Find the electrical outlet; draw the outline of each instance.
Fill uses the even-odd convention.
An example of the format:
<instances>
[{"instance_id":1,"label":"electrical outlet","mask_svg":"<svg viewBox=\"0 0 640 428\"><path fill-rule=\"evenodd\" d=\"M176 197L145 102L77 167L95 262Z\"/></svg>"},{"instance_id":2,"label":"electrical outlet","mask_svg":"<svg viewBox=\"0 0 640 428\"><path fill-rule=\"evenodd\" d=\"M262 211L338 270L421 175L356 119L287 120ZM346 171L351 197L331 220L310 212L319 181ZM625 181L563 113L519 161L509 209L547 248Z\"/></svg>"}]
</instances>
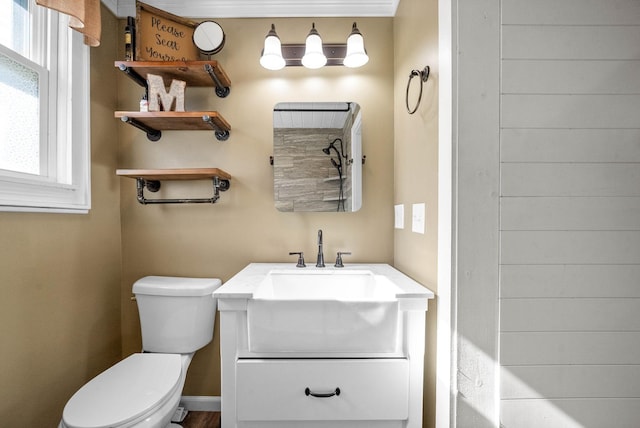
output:
<instances>
[{"instance_id":1,"label":"electrical outlet","mask_svg":"<svg viewBox=\"0 0 640 428\"><path fill-rule=\"evenodd\" d=\"M404 229L404 204L394 205L395 213L395 228L398 229Z\"/></svg>"},{"instance_id":2,"label":"electrical outlet","mask_svg":"<svg viewBox=\"0 0 640 428\"><path fill-rule=\"evenodd\" d=\"M423 202L418 204L413 204L412 209L412 232L423 234L425 233L425 205Z\"/></svg>"}]
</instances>

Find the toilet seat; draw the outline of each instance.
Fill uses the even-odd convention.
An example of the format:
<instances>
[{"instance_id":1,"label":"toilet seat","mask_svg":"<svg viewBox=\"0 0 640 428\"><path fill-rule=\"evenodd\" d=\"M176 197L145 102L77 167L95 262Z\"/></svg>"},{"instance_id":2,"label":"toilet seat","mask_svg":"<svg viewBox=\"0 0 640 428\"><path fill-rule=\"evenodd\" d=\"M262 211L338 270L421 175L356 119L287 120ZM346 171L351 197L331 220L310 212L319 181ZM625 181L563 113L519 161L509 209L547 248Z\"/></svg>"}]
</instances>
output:
<instances>
[{"instance_id":1,"label":"toilet seat","mask_svg":"<svg viewBox=\"0 0 640 428\"><path fill-rule=\"evenodd\" d=\"M113 366L90 381L74 394L65 407L63 413L64 424L70 428L103 428L125 425L150 413L168 400L179 385L181 374L181 355L175 354L138 353L132 355Z\"/></svg>"}]
</instances>

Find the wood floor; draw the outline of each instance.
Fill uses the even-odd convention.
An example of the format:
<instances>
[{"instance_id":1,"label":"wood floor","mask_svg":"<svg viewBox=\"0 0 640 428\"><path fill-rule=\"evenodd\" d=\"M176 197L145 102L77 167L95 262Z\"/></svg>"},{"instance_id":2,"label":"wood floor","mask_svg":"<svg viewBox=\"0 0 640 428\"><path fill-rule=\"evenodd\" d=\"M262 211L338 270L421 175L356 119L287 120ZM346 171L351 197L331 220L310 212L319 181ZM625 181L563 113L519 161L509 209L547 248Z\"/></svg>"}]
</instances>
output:
<instances>
[{"instance_id":1,"label":"wood floor","mask_svg":"<svg viewBox=\"0 0 640 428\"><path fill-rule=\"evenodd\" d=\"M220 412L210 412L190 411L185 419L181 424L183 428L220 428L221 422L220 418L221 416Z\"/></svg>"}]
</instances>

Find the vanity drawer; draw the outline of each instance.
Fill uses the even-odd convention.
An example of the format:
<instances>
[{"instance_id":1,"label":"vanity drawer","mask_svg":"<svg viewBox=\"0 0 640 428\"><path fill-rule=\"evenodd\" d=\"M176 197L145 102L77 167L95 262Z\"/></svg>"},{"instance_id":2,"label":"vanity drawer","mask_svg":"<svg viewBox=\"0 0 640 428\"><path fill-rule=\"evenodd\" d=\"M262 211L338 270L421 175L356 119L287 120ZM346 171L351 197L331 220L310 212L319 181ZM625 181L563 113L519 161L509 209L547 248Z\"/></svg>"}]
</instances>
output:
<instances>
[{"instance_id":1,"label":"vanity drawer","mask_svg":"<svg viewBox=\"0 0 640 428\"><path fill-rule=\"evenodd\" d=\"M409 376L409 362L405 359L276 359L272 360L240 359L237 365L237 416L240 421L335 420L403 420L408 418ZM332 396L316 396L324 394Z\"/></svg>"}]
</instances>

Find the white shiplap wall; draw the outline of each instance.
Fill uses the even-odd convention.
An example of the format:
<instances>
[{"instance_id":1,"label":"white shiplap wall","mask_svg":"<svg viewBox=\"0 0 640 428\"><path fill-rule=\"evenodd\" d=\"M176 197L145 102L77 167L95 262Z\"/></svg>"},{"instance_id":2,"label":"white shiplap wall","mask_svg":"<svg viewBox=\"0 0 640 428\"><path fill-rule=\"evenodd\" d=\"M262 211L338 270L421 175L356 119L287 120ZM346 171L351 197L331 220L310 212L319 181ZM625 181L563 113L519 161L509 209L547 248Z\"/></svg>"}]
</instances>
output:
<instances>
[{"instance_id":1,"label":"white shiplap wall","mask_svg":"<svg viewBox=\"0 0 640 428\"><path fill-rule=\"evenodd\" d=\"M501 102L500 303L501 423L506 428L640 427L640 0L502 0L501 47Z\"/></svg>"}]
</instances>

